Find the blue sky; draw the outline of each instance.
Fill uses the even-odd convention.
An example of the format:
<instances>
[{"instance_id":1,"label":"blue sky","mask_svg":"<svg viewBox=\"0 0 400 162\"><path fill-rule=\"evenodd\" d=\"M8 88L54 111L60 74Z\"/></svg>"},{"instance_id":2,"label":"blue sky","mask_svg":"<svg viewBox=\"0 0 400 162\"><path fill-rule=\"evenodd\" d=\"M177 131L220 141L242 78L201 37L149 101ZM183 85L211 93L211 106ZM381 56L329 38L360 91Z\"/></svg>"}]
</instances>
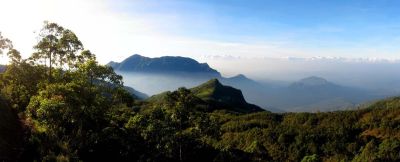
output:
<instances>
[{"instance_id":1,"label":"blue sky","mask_svg":"<svg viewBox=\"0 0 400 162\"><path fill-rule=\"evenodd\" d=\"M377 58L400 59L400 12L398 8L400 1L378 0L373 1L365 0L250 0L128 0L0 0L3 7L0 11L0 30L4 35L14 41L15 46L27 57L31 54L36 34L32 33L39 30L43 21L48 20L56 22L74 31L83 42L85 47L95 52L102 63L106 63L111 60L119 61L132 54L137 53L147 56L179 55L197 58L201 58L205 55L209 56L262 58L271 57L316 57Z\"/></svg>"},{"instance_id":2,"label":"blue sky","mask_svg":"<svg viewBox=\"0 0 400 162\"><path fill-rule=\"evenodd\" d=\"M400 30L400 14L398 9L399 1L338 0L333 1L319 0L282 0L278 1L274 0L264 0L242 1L235 0L207 1L179 1L140 1L126 7L117 8L126 12L146 16L152 15L168 19L170 17L176 21L175 24L166 24L159 27L163 30L179 35L187 36L195 38L207 39L231 42L271 41L280 42L287 42L295 46L310 48L336 48L340 49L353 48L385 48L385 50L396 49L395 45L399 43Z\"/></svg>"}]
</instances>

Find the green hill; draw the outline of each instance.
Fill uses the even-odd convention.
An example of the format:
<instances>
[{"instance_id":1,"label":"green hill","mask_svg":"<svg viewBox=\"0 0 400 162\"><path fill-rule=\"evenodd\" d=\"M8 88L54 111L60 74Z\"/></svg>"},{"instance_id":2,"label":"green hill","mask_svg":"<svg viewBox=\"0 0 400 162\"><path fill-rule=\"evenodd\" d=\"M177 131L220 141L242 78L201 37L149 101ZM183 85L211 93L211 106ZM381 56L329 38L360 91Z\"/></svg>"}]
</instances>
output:
<instances>
[{"instance_id":1,"label":"green hill","mask_svg":"<svg viewBox=\"0 0 400 162\"><path fill-rule=\"evenodd\" d=\"M191 89L190 90L193 94L201 100L198 104L201 105L206 105L212 110L224 110L241 113L249 113L253 112L266 111L261 108L255 105L247 103L244 98L240 90L232 87L223 85L216 79L212 79L198 86ZM164 101L166 96L169 92L166 92L153 96L146 100L149 102L159 103Z\"/></svg>"},{"instance_id":2,"label":"green hill","mask_svg":"<svg viewBox=\"0 0 400 162\"><path fill-rule=\"evenodd\" d=\"M285 113L281 114L269 113L255 113L240 115L233 115L219 114L223 122L221 128L222 135L220 140L212 145L217 147L221 146L227 146L246 152L253 143L261 141L261 145L265 147L266 152L263 156L264 161L301 161L312 155L317 156L318 161L400 161L400 97L397 97L379 101L367 107L358 110L314 113Z\"/></svg>"},{"instance_id":3,"label":"green hill","mask_svg":"<svg viewBox=\"0 0 400 162\"><path fill-rule=\"evenodd\" d=\"M130 93L135 99L143 100L148 98L148 95L137 90L133 88L128 86L124 86L124 89Z\"/></svg>"},{"instance_id":4,"label":"green hill","mask_svg":"<svg viewBox=\"0 0 400 162\"><path fill-rule=\"evenodd\" d=\"M217 80L219 79L212 79L204 83L199 86L192 88L191 90L194 94L196 96L200 98L206 102L212 105L226 109L234 110L234 111L247 113L252 112L264 111L261 108L255 105L247 103L243 96L242 92L238 89L228 86L223 85Z\"/></svg>"}]
</instances>

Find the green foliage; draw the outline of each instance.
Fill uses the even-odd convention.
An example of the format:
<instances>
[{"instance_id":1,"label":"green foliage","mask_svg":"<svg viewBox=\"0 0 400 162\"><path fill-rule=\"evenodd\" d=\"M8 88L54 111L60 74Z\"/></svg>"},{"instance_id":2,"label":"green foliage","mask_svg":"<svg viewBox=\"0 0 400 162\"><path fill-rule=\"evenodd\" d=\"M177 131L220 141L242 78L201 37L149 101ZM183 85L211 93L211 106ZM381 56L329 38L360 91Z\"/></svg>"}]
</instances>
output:
<instances>
[{"instance_id":1,"label":"green foliage","mask_svg":"<svg viewBox=\"0 0 400 162\"><path fill-rule=\"evenodd\" d=\"M42 82L45 77L44 74L45 69L41 66L35 66L25 61L18 63L13 63L7 66L6 71L0 74L0 80L1 80L0 84L1 92L6 100L9 101L10 105L14 108L19 112L23 112L28 104L32 96L37 94L38 88L42 86Z\"/></svg>"},{"instance_id":2,"label":"green foliage","mask_svg":"<svg viewBox=\"0 0 400 162\"><path fill-rule=\"evenodd\" d=\"M45 21L44 25L39 34L39 41L34 47L37 51L32 55L31 59L38 62L43 63L47 66L47 62L49 65L48 72L49 70L48 79L50 82L53 76L52 72L54 64L61 68L63 68L66 63L69 68L75 67L77 61L81 61L80 57L88 56L86 52L79 56L75 53L83 49L83 45L75 34L70 30L62 27L55 23Z\"/></svg>"},{"instance_id":3,"label":"green foliage","mask_svg":"<svg viewBox=\"0 0 400 162\"><path fill-rule=\"evenodd\" d=\"M83 51L78 55L78 51L83 49L81 43L74 33L54 23L46 22L43 29L40 33L40 42L34 47L39 51L27 59L22 59L18 51L11 49L8 55L11 59L11 64L7 66L6 71L0 75L0 83L1 93L9 104L20 114L20 119L24 121L29 130L26 131L25 144L21 159L28 161L34 160L45 161L75 161L82 160L107 159L107 154L111 154L114 159L138 159L138 154L131 153L139 151L129 146L141 143L140 137L135 138L135 133L123 128L130 116L134 114L133 110L126 106L131 106L133 102L132 96L123 89L122 77L116 74L110 67L99 65L90 51ZM50 67L46 67L46 59L50 62ZM67 64L67 70L63 64Z\"/></svg>"},{"instance_id":4,"label":"green foliage","mask_svg":"<svg viewBox=\"0 0 400 162\"><path fill-rule=\"evenodd\" d=\"M7 38L6 38L1 35L1 31L0 34L0 55L4 54L3 53L3 50L8 49L12 49L13 47L12 42Z\"/></svg>"},{"instance_id":5,"label":"green foliage","mask_svg":"<svg viewBox=\"0 0 400 162\"><path fill-rule=\"evenodd\" d=\"M314 155L306 156L300 161L303 162L318 162L319 160L318 161L318 156L316 154L312 154Z\"/></svg>"}]
</instances>

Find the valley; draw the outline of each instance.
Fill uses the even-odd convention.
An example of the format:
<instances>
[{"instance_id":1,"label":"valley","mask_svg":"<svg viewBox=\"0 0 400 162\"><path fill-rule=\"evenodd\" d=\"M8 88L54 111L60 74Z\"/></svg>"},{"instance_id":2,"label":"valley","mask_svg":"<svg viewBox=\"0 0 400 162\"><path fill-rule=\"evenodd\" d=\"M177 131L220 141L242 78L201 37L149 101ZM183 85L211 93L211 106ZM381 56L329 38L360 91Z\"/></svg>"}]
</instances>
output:
<instances>
[{"instance_id":1,"label":"valley","mask_svg":"<svg viewBox=\"0 0 400 162\"><path fill-rule=\"evenodd\" d=\"M214 78L219 80L222 83L240 89L243 93L246 100L267 110L275 112L305 112L330 111L352 109L356 107L372 101L398 95L397 93L388 92L384 93L376 91L339 85L328 81L326 79L314 76L301 79L288 85L252 80L242 74L227 78L222 76L217 70L213 69L205 63L202 64L191 58L166 56L168 57L150 58L135 54L120 63L112 62L107 65L114 68L118 74L122 75L127 86L135 87L140 91L150 96L167 91L172 91L182 87L192 88Z\"/></svg>"}]
</instances>

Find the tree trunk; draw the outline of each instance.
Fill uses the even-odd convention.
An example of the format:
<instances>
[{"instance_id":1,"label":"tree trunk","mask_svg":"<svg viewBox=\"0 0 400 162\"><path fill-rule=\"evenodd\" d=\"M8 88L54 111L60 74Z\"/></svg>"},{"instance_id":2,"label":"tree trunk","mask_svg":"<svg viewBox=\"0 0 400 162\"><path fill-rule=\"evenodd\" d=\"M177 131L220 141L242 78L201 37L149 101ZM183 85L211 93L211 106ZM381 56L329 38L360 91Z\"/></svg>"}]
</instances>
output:
<instances>
[{"instance_id":1,"label":"tree trunk","mask_svg":"<svg viewBox=\"0 0 400 162\"><path fill-rule=\"evenodd\" d=\"M49 78L48 79L49 83L51 83L52 73L52 53L54 52L50 52L49 61Z\"/></svg>"}]
</instances>

